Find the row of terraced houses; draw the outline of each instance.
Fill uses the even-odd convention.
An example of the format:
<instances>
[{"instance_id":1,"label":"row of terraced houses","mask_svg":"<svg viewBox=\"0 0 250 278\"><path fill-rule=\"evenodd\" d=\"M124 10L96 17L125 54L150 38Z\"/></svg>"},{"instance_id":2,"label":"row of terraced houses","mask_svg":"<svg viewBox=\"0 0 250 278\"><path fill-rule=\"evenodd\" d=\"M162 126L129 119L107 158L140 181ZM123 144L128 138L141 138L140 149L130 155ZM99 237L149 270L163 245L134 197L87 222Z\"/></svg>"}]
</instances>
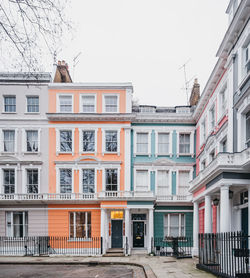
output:
<instances>
[{"instance_id":1,"label":"row of terraced houses","mask_svg":"<svg viewBox=\"0 0 250 278\"><path fill-rule=\"evenodd\" d=\"M87 242L91 237L102 237L104 254L109 248L123 248L126 242L129 254L135 250L151 252L152 238L177 237L193 237L193 255L198 253L198 234L235 231L243 231L250 235L250 208L248 200L250 193L250 21L250 0L235 1L231 0L227 9L229 20L228 28L217 53L218 60L200 97L199 84L195 79L190 99L190 106L162 107L133 104L133 87L131 83L74 83L70 76L67 64L63 61L54 66L54 72L33 74L17 73L0 73L0 84L0 236L19 238L30 236L65 236L71 239L82 238Z\"/></svg>"}]
</instances>

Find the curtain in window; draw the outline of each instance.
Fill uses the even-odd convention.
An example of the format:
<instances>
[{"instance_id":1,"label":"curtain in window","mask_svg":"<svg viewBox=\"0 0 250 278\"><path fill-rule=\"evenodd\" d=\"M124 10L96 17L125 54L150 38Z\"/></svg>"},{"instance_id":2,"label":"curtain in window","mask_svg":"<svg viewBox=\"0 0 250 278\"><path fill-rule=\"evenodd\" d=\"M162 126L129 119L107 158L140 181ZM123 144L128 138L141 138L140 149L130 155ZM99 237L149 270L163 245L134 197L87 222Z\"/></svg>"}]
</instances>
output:
<instances>
[{"instance_id":1,"label":"curtain in window","mask_svg":"<svg viewBox=\"0 0 250 278\"><path fill-rule=\"evenodd\" d=\"M3 131L4 135L4 151L7 152L14 152L15 150L15 131L13 130L5 130Z\"/></svg>"},{"instance_id":2,"label":"curtain in window","mask_svg":"<svg viewBox=\"0 0 250 278\"><path fill-rule=\"evenodd\" d=\"M169 195L169 184L168 171L164 170L159 170L157 173L157 195L160 196L164 196Z\"/></svg>"},{"instance_id":3,"label":"curtain in window","mask_svg":"<svg viewBox=\"0 0 250 278\"><path fill-rule=\"evenodd\" d=\"M82 96L82 112L87 113L91 113L95 112L95 96Z\"/></svg>"},{"instance_id":4,"label":"curtain in window","mask_svg":"<svg viewBox=\"0 0 250 278\"><path fill-rule=\"evenodd\" d=\"M168 154L169 152L169 134L165 133L159 133L158 136L158 153L161 154Z\"/></svg>"},{"instance_id":5,"label":"curtain in window","mask_svg":"<svg viewBox=\"0 0 250 278\"><path fill-rule=\"evenodd\" d=\"M118 112L117 109L118 111L117 107L118 109L117 102L117 96L105 96L105 111L108 112Z\"/></svg>"},{"instance_id":6,"label":"curtain in window","mask_svg":"<svg viewBox=\"0 0 250 278\"><path fill-rule=\"evenodd\" d=\"M27 169L27 193L38 193L38 169Z\"/></svg>"},{"instance_id":7,"label":"curtain in window","mask_svg":"<svg viewBox=\"0 0 250 278\"><path fill-rule=\"evenodd\" d=\"M180 134L179 139L179 152L182 153L190 153L190 134Z\"/></svg>"},{"instance_id":8,"label":"curtain in window","mask_svg":"<svg viewBox=\"0 0 250 278\"><path fill-rule=\"evenodd\" d=\"M38 131L26 131L27 141L27 151L30 152L37 152L38 150Z\"/></svg>"},{"instance_id":9,"label":"curtain in window","mask_svg":"<svg viewBox=\"0 0 250 278\"><path fill-rule=\"evenodd\" d=\"M143 192L148 191L149 182L148 177L148 171L146 170L137 170L136 173L136 191L140 191Z\"/></svg>"},{"instance_id":10,"label":"curtain in window","mask_svg":"<svg viewBox=\"0 0 250 278\"><path fill-rule=\"evenodd\" d=\"M147 154L148 152L148 133L137 133L137 153L142 153Z\"/></svg>"},{"instance_id":11,"label":"curtain in window","mask_svg":"<svg viewBox=\"0 0 250 278\"><path fill-rule=\"evenodd\" d=\"M60 112L72 112L72 97L70 96L61 96L59 97L60 105Z\"/></svg>"},{"instance_id":12,"label":"curtain in window","mask_svg":"<svg viewBox=\"0 0 250 278\"><path fill-rule=\"evenodd\" d=\"M179 195L184 195L188 194L189 184L188 184L190 179L189 178L189 172L187 171L179 171Z\"/></svg>"}]
</instances>

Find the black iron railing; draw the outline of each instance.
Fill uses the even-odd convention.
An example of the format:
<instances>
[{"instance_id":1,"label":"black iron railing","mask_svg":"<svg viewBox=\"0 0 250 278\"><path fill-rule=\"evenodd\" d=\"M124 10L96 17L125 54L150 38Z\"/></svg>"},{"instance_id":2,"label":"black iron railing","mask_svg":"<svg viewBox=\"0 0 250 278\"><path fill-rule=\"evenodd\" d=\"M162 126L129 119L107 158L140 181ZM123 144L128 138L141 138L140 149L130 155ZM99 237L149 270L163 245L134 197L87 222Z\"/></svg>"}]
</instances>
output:
<instances>
[{"instance_id":1,"label":"black iron railing","mask_svg":"<svg viewBox=\"0 0 250 278\"><path fill-rule=\"evenodd\" d=\"M83 238L75 238L51 236L39 236L35 237L25 237L21 238L7 237L0 237L0 255L13 256L22 256L45 255L90 255L101 255L103 252L102 237Z\"/></svg>"},{"instance_id":2,"label":"black iron railing","mask_svg":"<svg viewBox=\"0 0 250 278\"><path fill-rule=\"evenodd\" d=\"M250 277L249 264L249 253L250 236L245 235L240 232L232 232L230 233L204 234L199 234L199 264L196 266L199 268L210 272L214 274L219 277Z\"/></svg>"},{"instance_id":3,"label":"black iron railing","mask_svg":"<svg viewBox=\"0 0 250 278\"><path fill-rule=\"evenodd\" d=\"M192 257L193 238L191 237L167 237L163 238L152 238L151 242L151 246L152 252L153 253L158 256L173 256L179 259L182 258L188 258Z\"/></svg>"}]
</instances>

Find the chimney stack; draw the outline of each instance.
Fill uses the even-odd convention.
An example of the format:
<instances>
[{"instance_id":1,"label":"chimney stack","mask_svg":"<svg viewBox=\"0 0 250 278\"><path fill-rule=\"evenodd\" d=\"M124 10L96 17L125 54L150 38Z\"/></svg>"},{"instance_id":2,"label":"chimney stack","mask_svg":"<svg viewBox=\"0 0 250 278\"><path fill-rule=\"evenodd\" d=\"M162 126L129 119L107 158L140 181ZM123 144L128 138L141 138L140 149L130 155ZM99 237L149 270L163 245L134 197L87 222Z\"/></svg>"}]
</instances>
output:
<instances>
[{"instance_id":1,"label":"chimney stack","mask_svg":"<svg viewBox=\"0 0 250 278\"><path fill-rule=\"evenodd\" d=\"M61 60L63 61L58 61L58 63L57 63L54 77L53 82L56 83L71 83L73 82L70 75L68 65L65 61L66 60Z\"/></svg>"},{"instance_id":2,"label":"chimney stack","mask_svg":"<svg viewBox=\"0 0 250 278\"><path fill-rule=\"evenodd\" d=\"M200 98L200 84L198 83L198 79L196 78L195 77L193 87L191 93L189 101L190 105L190 106L194 106L197 105L198 102Z\"/></svg>"}]
</instances>

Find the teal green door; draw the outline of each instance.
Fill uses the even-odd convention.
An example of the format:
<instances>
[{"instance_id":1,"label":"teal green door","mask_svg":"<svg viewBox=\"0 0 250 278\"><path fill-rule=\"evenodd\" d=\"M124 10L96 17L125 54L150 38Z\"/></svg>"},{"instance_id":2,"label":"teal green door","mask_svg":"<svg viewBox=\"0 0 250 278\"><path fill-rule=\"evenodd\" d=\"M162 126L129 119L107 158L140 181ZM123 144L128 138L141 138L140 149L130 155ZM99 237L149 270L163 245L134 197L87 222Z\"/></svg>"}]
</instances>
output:
<instances>
[{"instance_id":1,"label":"teal green door","mask_svg":"<svg viewBox=\"0 0 250 278\"><path fill-rule=\"evenodd\" d=\"M241 228L243 233L247 235L248 235L248 223L249 225L248 220L248 208L244 208L243 210L242 208L241 219Z\"/></svg>"},{"instance_id":2,"label":"teal green door","mask_svg":"<svg viewBox=\"0 0 250 278\"><path fill-rule=\"evenodd\" d=\"M123 221L121 220L112 220L111 225L111 248L122 248L123 246L122 229L123 231Z\"/></svg>"}]
</instances>

